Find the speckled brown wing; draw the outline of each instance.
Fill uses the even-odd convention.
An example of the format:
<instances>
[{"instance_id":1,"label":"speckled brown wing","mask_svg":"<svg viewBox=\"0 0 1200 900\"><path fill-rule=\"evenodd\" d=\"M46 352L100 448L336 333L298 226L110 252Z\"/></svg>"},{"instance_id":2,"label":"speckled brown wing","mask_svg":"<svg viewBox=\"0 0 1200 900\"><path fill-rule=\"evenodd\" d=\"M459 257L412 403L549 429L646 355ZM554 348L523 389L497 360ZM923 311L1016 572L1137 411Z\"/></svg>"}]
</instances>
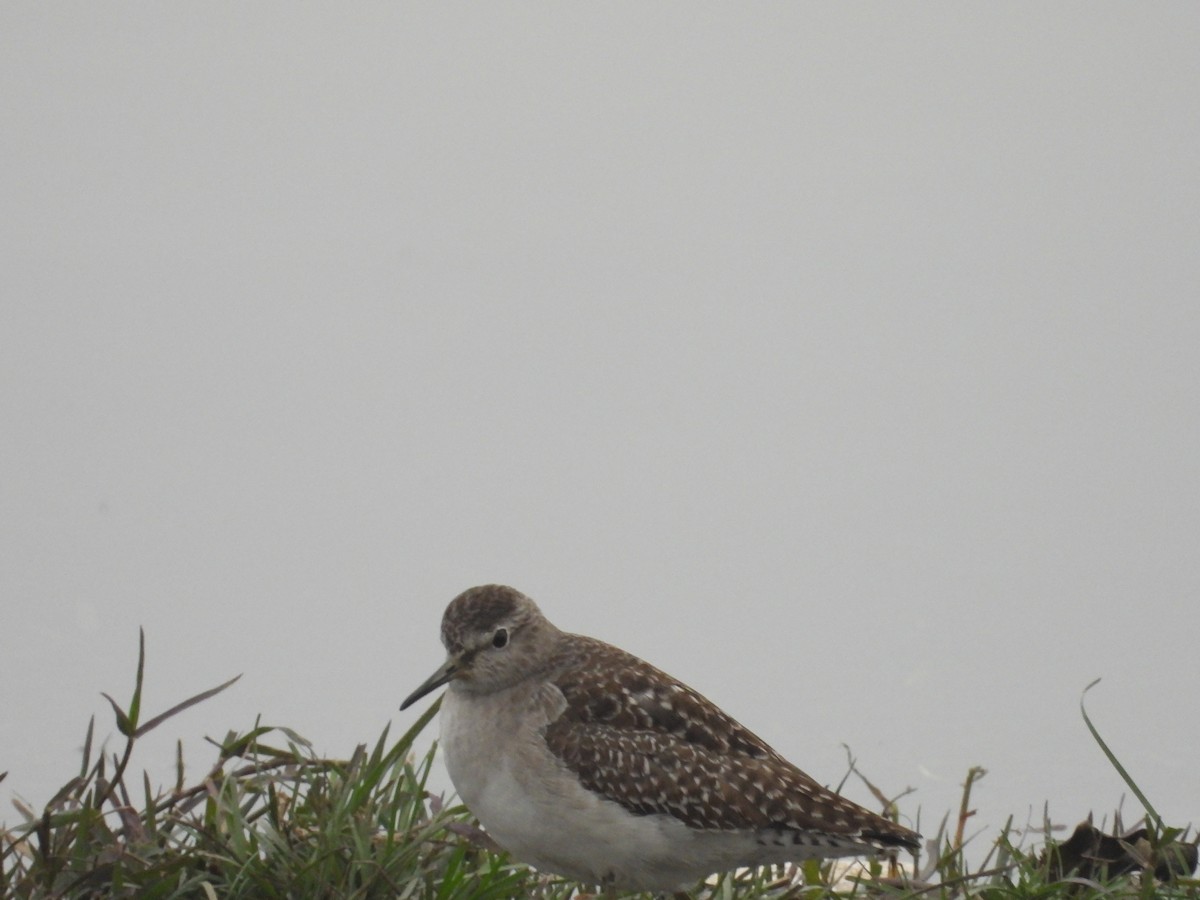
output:
<instances>
[{"instance_id":1,"label":"speckled brown wing","mask_svg":"<svg viewBox=\"0 0 1200 900\"><path fill-rule=\"evenodd\" d=\"M703 696L650 664L618 648L595 639L578 635L567 635L552 680L568 702L562 719L570 722L611 726L615 728L676 736L686 743L724 754L732 754L755 759L781 758L767 743L730 717Z\"/></svg>"},{"instance_id":2,"label":"speckled brown wing","mask_svg":"<svg viewBox=\"0 0 1200 900\"><path fill-rule=\"evenodd\" d=\"M701 695L638 658L594 639L572 635L564 644L563 653L552 679L566 700L566 709L543 732L550 751L592 789L639 815L666 813L697 829L777 829L859 837L868 842L912 845L911 833L833 793L781 757L772 748Z\"/></svg>"}]
</instances>

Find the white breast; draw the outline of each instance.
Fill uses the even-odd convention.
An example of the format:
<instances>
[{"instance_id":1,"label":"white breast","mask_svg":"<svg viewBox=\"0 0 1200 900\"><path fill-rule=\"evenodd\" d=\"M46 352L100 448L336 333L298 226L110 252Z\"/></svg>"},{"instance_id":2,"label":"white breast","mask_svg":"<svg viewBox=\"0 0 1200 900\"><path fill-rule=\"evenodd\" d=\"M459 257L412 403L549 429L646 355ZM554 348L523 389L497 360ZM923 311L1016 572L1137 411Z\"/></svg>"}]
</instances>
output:
<instances>
[{"instance_id":1,"label":"white breast","mask_svg":"<svg viewBox=\"0 0 1200 900\"><path fill-rule=\"evenodd\" d=\"M529 687L520 685L509 690L483 695L452 689L446 693L441 710L441 738L446 765L457 792L490 835L516 858L537 868L593 884L649 890L669 890L741 861L754 841L750 836L716 832L695 832L669 816L638 816L588 790L546 748L539 729L562 710L562 694L535 696ZM721 865L724 847L728 847L729 865Z\"/></svg>"}]
</instances>

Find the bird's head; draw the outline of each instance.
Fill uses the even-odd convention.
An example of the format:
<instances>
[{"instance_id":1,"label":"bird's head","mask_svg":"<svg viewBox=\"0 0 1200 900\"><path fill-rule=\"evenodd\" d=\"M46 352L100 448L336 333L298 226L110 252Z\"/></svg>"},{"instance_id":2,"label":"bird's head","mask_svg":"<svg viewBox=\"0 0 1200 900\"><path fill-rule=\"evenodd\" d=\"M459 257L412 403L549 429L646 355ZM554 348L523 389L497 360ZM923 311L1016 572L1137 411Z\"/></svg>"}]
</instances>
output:
<instances>
[{"instance_id":1,"label":"bird's head","mask_svg":"<svg viewBox=\"0 0 1200 900\"><path fill-rule=\"evenodd\" d=\"M544 616L532 600L513 588L500 585L486 585L469 589L451 601L443 616L440 636L448 654L445 662L401 704L401 711L444 684L450 684L453 689L479 693L488 693L509 687L540 671L553 652L559 632Z\"/></svg>"}]
</instances>

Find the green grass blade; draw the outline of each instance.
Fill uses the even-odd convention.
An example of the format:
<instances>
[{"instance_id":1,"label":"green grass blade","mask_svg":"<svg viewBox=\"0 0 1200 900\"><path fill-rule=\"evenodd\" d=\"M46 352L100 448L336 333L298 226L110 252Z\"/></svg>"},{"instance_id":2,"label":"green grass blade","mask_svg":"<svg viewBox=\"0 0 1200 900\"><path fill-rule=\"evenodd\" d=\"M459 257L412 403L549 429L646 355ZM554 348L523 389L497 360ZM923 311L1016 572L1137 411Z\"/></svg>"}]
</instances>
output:
<instances>
[{"instance_id":1,"label":"green grass blade","mask_svg":"<svg viewBox=\"0 0 1200 900\"><path fill-rule=\"evenodd\" d=\"M145 653L145 642L144 629L139 626L139 654L134 694L129 707L128 718L131 729L136 732L140 709L144 675Z\"/></svg>"},{"instance_id":2,"label":"green grass blade","mask_svg":"<svg viewBox=\"0 0 1200 900\"><path fill-rule=\"evenodd\" d=\"M1081 695L1080 704L1081 713L1086 725L1092 736L1111 764L1140 802L1155 826L1155 831L1161 835L1163 828L1163 822L1155 809L1103 739L1087 714L1084 701L1087 693L1102 679L1098 678L1086 687Z\"/></svg>"},{"instance_id":3,"label":"green grass blade","mask_svg":"<svg viewBox=\"0 0 1200 900\"><path fill-rule=\"evenodd\" d=\"M134 735L140 737L171 717L225 690L239 680L243 676L240 674L218 686L197 694L179 703L137 728ZM141 671L139 665L138 694L135 698L136 703L139 699L141 687ZM136 726L136 715L131 711L130 717Z\"/></svg>"}]
</instances>

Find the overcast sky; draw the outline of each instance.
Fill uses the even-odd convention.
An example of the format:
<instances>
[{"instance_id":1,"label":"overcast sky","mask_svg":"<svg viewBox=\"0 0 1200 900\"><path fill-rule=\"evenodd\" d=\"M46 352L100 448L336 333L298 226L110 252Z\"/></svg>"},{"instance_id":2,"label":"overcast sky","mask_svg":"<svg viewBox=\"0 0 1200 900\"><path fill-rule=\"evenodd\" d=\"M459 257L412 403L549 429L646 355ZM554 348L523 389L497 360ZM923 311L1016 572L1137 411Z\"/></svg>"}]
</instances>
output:
<instances>
[{"instance_id":1,"label":"overcast sky","mask_svg":"<svg viewBox=\"0 0 1200 900\"><path fill-rule=\"evenodd\" d=\"M129 697L140 625L146 627L148 714L243 671L239 685L150 735L134 763L166 779L178 736L197 775L215 756L200 738L264 722L292 727L337 755L417 716L396 706L442 659L437 626L446 602L470 584L505 581L532 595L556 624L624 645L707 694L822 782L839 781L849 743L865 771L934 832L971 764L990 770L974 795L989 838L1009 814L1068 823L1113 809L1124 790L1077 713L1083 687L1095 722L1169 822L1200 822L1200 721L1195 713L1200 552L1200 8L1197 4L140 4L6 2L0 8L0 578L0 768L6 822L13 792L39 804L73 774L89 715L118 747L103 691Z\"/></svg>"}]
</instances>

